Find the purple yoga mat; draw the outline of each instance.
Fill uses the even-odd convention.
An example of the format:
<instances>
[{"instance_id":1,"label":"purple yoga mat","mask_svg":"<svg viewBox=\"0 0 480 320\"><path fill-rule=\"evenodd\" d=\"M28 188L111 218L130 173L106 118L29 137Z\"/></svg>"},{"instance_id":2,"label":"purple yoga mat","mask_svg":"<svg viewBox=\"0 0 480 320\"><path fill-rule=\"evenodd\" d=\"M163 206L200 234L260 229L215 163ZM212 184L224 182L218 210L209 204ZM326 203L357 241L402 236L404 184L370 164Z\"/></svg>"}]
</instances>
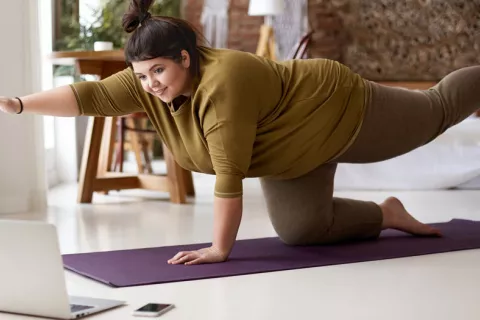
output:
<instances>
[{"instance_id":1,"label":"purple yoga mat","mask_svg":"<svg viewBox=\"0 0 480 320\"><path fill-rule=\"evenodd\" d=\"M166 261L180 251L200 249L211 244L199 244L138 249L63 255L64 268L114 287L121 287L154 284L258 273L359 262L387 259L480 248L480 222L456 219L445 223L432 224L442 231L444 237L414 237L399 231L389 230L383 232L378 240L345 243L332 245L294 247L285 245L277 238L267 238L243 240L237 241L228 261L223 263L188 266L182 265L169 265Z\"/></svg>"}]
</instances>

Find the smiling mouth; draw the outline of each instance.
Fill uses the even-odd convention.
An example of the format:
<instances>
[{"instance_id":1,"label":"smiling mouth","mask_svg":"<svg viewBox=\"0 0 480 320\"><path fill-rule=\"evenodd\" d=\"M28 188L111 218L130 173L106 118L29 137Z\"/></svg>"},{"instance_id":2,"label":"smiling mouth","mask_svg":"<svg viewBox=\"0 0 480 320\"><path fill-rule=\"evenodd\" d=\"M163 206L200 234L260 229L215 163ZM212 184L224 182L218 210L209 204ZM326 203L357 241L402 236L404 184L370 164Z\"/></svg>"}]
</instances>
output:
<instances>
[{"instance_id":1,"label":"smiling mouth","mask_svg":"<svg viewBox=\"0 0 480 320\"><path fill-rule=\"evenodd\" d=\"M154 91L156 95L160 95L164 93L166 89L166 87L158 91Z\"/></svg>"}]
</instances>

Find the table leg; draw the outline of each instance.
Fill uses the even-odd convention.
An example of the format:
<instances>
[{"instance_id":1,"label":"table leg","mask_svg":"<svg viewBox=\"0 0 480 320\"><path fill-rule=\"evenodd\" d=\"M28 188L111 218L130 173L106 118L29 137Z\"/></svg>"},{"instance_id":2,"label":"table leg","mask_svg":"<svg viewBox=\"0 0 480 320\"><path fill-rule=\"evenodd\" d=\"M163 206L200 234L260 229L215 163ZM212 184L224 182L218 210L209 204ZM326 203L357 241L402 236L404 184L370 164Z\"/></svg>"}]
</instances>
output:
<instances>
[{"instance_id":1,"label":"table leg","mask_svg":"<svg viewBox=\"0 0 480 320\"><path fill-rule=\"evenodd\" d=\"M77 200L80 203L90 203L92 202L95 179L96 179L99 158L99 154L101 147L103 129L104 129L105 118L101 117L90 117L89 120L86 135L84 149L83 153L79 179L79 186Z\"/></svg>"}]
</instances>

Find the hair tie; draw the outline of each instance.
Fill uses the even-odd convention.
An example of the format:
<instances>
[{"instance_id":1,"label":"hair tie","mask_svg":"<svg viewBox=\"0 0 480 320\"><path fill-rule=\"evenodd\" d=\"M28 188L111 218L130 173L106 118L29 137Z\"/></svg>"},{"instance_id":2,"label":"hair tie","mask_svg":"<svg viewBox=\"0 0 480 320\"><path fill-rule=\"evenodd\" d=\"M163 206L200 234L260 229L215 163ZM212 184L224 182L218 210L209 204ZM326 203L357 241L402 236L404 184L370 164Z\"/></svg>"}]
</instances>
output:
<instances>
[{"instance_id":1,"label":"hair tie","mask_svg":"<svg viewBox=\"0 0 480 320\"><path fill-rule=\"evenodd\" d=\"M139 22L139 27L141 27L143 22L151 17L151 15L148 11L144 13L140 13Z\"/></svg>"}]
</instances>

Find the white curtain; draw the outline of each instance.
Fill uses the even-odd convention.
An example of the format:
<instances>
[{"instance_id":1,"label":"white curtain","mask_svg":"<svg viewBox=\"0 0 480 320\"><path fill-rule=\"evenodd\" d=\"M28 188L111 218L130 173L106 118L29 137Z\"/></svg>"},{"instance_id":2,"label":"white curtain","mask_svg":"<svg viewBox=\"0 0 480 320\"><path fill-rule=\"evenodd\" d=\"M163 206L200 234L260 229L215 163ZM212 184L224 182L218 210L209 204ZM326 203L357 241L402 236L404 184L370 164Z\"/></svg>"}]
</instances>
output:
<instances>
[{"instance_id":1,"label":"white curtain","mask_svg":"<svg viewBox=\"0 0 480 320\"><path fill-rule=\"evenodd\" d=\"M47 201L47 196L44 160L43 134L42 117L25 114L18 116L0 114L0 214L24 213L34 211L39 212L45 209ZM0 28L0 39L8 45L8 50L0 50L0 69L2 73L0 80L1 94L11 96L21 96L41 91L42 54L39 32L43 19L39 15L39 2L30 0L21 1L0 1L0 12L9 13L2 16L2 24L5 28ZM21 15L24 19L18 19Z\"/></svg>"},{"instance_id":2,"label":"white curtain","mask_svg":"<svg viewBox=\"0 0 480 320\"><path fill-rule=\"evenodd\" d=\"M229 0L205 0L202 14L201 18L201 22L204 28L204 35L209 43L212 47L221 48L227 48L228 30L228 16Z\"/></svg>"},{"instance_id":3,"label":"white curtain","mask_svg":"<svg viewBox=\"0 0 480 320\"><path fill-rule=\"evenodd\" d=\"M285 10L283 15L273 17L273 25L278 52L277 53L278 60L284 60L292 49L308 30L308 0L285 0Z\"/></svg>"}]
</instances>

